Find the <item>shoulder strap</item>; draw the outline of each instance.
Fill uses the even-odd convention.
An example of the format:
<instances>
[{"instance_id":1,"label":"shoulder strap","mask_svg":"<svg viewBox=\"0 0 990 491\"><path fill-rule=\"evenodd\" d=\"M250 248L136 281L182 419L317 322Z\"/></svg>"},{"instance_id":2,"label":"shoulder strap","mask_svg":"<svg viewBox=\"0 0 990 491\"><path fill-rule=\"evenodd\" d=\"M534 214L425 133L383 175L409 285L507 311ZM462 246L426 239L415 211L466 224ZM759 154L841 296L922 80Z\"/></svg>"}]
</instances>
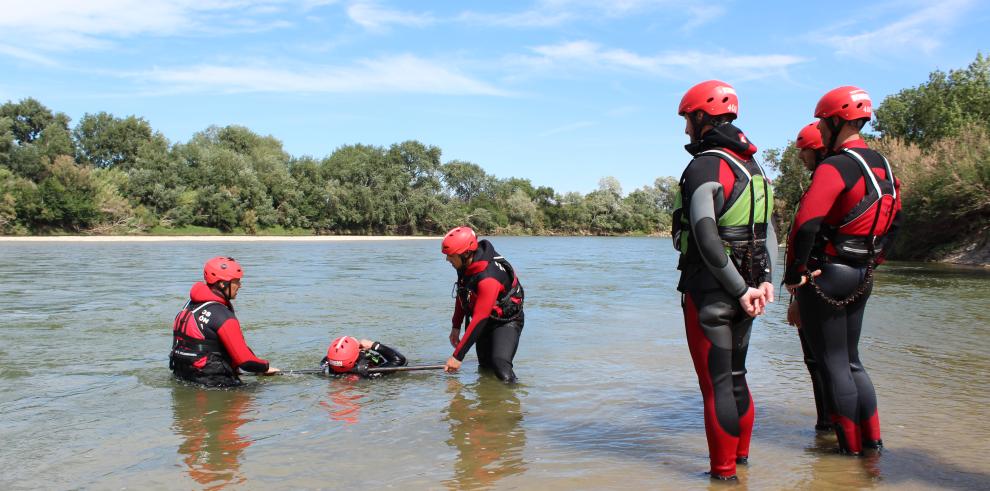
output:
<instances>
[{"instance_id":1,"label":"shoulder strap","mask_svg":"<svg viewBox=\"0 0 990 491\"><path fill-rule=\"evenodd\" d=\"M861 155L847 148L842 151L852 157L860 166L865 176L871 183L879 198L883 194L875 175ZM884 157L884 162L887 167L888 176L893 177L890 173L890 169Z\"/></svg>"},{"instance_id":2,"label":"shoulder strap","mask_svg":"<svg viewBox=\"0 0 990 491\"><path fill-rule=\"evenodd\" d=\"M219 302L213 301L208 301L206 302L205 302L195 309L191 311L191 314L194 314L199 311L203 309L203 308L212 304L219 304Z\"/></svg>"}]
</instances>

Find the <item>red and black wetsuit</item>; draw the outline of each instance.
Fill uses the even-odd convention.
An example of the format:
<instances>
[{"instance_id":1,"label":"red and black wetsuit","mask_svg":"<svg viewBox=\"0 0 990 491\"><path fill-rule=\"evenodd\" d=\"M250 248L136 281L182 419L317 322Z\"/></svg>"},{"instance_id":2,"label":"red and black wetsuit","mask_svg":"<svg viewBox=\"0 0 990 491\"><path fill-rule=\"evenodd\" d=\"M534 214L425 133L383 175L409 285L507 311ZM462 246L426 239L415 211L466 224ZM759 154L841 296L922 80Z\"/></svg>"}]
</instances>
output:
<instances>
[{"instance_id":1,"label":"red and black wetsuit","mask_svg":"<svg viewBox=\"0 0 990 491\"><path fill-rule=\"evenodd\" d=\"M511 265L497 253L489 240L480 240L472 262L459 274L452 325L454 329L459 329L463 320L468 319L467 326L452 356L461 362L472 345L478 344L476 350L480 366L493 369L498 377L505 382L514 382L516 378L513 369L513 361L524 324L523 305L523 289Z\"/></svg>"},{"instance_id":2,"label":"red and black wetsuit","mask_svg":"<svg viewBox=\"0 0 990 491\"><path fill-rule=\"evenodd\" d=\"M716 216L689 216L687 221L692 226L688 249L681 257L678 267L682 271L678 287L682 294L687 339L703 396L705 426L710 454L711 472L714 477L727 478L736 475L736 463L747 461L755 413L752 398L747 385L745 362L753 319L744 312L737 298L748 291L747 283L727 255L716 225L717 218L740 185L745 186L736 174L732 165L717 155L706 154L694 158L688 165L681 178L681 195L686 204L681 211L690 215L696 200L708 200ZM705 133L701 142L686 147L693 156L711 148L729 152L755 174L758 170L752 158L757 149L735 125L723 124ZM722 189L714 198L708 189ZM767 277L757 279L758 283L771 280Z\"/></svg>"},{"instance_id":3,"label":"red and black wetsuit","mask_svg":"<svg viewBox=\"0 0 990 491\"><path fill-rule=\"evenodd\" d=\"M370 350L361 350L357 361L354 366L348 372L333 372L325 356L321 361L321 368L323 368L324 375L335 377L341 377L349 375L356 375L368 378L381 377L383 373L369 373L368 368L379 368L404 366L408 363L406 359L402 354L396 350L379 342L374 342Z\"/></svg>"},{"instance_id":4,"label":"red and black wetsuit","mask_svg":"<svg viewBox=\"0 0 990 491\"><path fill-rule=\"evenodd\" d=\"M801 200L788 241L785 284L797 284L806 272L822 269L821 276L797 290L803 335L822 369L824 393L841 450L850 453L860 453L864 445L877 448L881 443L876 397L874 387L859 358L858 347L865 307L872 289L872 270L889 249L900 222L899 181L892 177L889 164L882 155L870 149L862 139L843 143L839 152L827 158L815 169L810 187Z\"/></svg>"},{"instance_id":5,"label":"red and black wetsuit","mask_svg":"<svg viewBox=\"0 0 990 491\"><path fill-rule=\"evenodd\" d=\"M178 378L192 382L214 387L236 386L242 383L238 376L238 369L251 372L263 373L269 369L269 362L257 357L245 342L243 334L230 302L214 292L204 283L198 282L191 288L189 301L176 317L173 324L173 346L170 356L170 367Z\"/></svg>"}]
</instances>

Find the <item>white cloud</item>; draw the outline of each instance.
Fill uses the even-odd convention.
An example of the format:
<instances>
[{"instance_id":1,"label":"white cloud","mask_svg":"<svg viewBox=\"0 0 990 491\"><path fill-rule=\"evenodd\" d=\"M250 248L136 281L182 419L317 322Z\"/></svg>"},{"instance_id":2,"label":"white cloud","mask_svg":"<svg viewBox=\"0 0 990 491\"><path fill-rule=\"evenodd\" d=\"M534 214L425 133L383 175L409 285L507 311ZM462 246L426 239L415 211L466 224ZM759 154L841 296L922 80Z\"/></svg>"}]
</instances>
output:
<instances>
[{"instance_id":1,"label":"white cloud","mask_svg":"<svg viewBox=\"0 0 990 491\"><path fill-rule=\"evenodd\" d=\"M297 4L297 0L47 0L35 2L5 2L0 20L0 40L6 44L48 51L69 51L77 49L104 48L110 46L114 40L142 35L172 35L191 32L206 33L256 31L288 26L286 21L271 17L274 13L283 11L286 4Z\"/></svg>"},{"instance_id":2,"label":"white cloud","mask_svg":"<svg viewBox=\"0 0 990 491\"><path fill-rule=\"evenodd\" d=\"M385 8L374 2L361 0L353 3L347 9L348 16L356 23L370 30L379 30L392 25L397 25L413 27L424 27L432 24L436 21L431 15L406 12Z\"/></svg>"},{"instance_id":3,"label":"white cloud","mask_svg":"<svg viewBox=\"0 0 990 491\"><path fill-rule=\"evenodd\" d=\"M41 65L52 66L56 66L59 64L50 58L18 47L0 44L0 55L4 55Z\"/></svg>"},{"instance_id":4,"label":"white cloud","mask_svg":"<svg viewBox=\"0 0 990 491\"><path fill-rule=\"evenodd\" d=\"M652 55L643 55L620 49L610 49L589 41L574 41L553 45L539 46L530 49L538 56L523 56L509 62L529 67L536 72L561 73L565 71L578 71L592 69L602 69L632 71L657 76L676 78L686 74L691 76L704 75L746 79L761 78L779 74L791 66L806 61L801 57L779 54L757 55L739 55L723 52L682 51Z\"/></svg>"},{"instance_id":5,"label":"white cloud","mask_svg":"<svg viewBox=\"0 0 990 491\"><path fill-rule=\"evenodd\" d=\"M699 5L695 6L689 6L683 10L689 14L689 18L680 28L680 32L688 32L711 22L725 15L726 8L716 5Z\"/></svg>"},{"instance_id":6,"label":"white cloud","mask_svg":"<svg viewBox=\"0 0 990 491\"><path fill-rule=\"evenodd\" d=\"M696 0L539 0L533 8L524 11L497 14L468 11L462 14L456 19L465 22L516 28L532 28L553 27L577 20L595 20L603 18L621 18L653 11L662 10L675 16L688 15L684 29L696 27L724 14L724 8L709 1L702 3Z\"/></svg>"},{"instance_id":7,"label":"white cloud","mask_svg":"<svg viewBox=\"0 0 990 491\"><path fill-rule=\"evenodd\" d=\"M402 55L362 61L353 66L346 67L324 66L293 68L264 66L202 65L174 68L159 68L132 76L150 82L185 91L212 91L228 93L245 92L316 93L419 93L457 95L507 96L511 94L487 83L475 79L434 62L407 55Z\"/></svg>"},{"instance_id":8,"label":"white cloud","mask_svg":"<svg viewBox=\"0 0 990 491\"><path fill-rule=\"evenodd\" d=\"M839 55L862 55L894 53L914 54L919 51L926 54L932 54L941 44L941 37L964 16L973 1L969 0L945 0L937 3L922 3L922 7L895 21L872 30L857 30L847 22L827 29L813 35L813 39L833 47ZM894 9L883 9L883 13L906 10L901 3Z\"/></svg>"},{"instance_id":9,"label":"white cloud","mask_svg":"<svg viewBox=\"0 0 990 491\"><path fill-rule=\"evenodd\" d=\"M557 134L571 132L581 129L593 126L596 124L590 121L579 121L554 128L543 132L537 135L539 137L545 137Z\"/></svg>"},{"instance_id":10,"label":"white cloud","mask_svg":"<svg viewBox=\"0 0 990 491\"><path fill-rule=\"evenodd\" d=\"M520 12L504 14L497 14L473 12L465 12L459 15L457 19L462 22L512 28L536 28L557 26L565 23L575 18L572 14L564 12L551 12L536 10L528 10Z\"/></svg>"}]
</instances>

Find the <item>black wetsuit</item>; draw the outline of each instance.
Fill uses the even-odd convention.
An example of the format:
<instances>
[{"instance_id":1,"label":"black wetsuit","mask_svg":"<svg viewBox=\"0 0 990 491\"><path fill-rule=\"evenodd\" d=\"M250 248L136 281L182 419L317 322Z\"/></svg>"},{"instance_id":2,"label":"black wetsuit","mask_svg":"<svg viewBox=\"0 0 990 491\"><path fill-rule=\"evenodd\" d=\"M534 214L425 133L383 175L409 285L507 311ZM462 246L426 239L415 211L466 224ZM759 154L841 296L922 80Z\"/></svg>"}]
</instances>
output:
<instances>
[{"instance_id":1,"label":"black wetsuit","mask_svg":"<svg viewBox=\"0 0 990 491\"><path fill-rule=\"evenodd\" d=\"M864 447L881 447L881 438L875 389L860 359L858 348L865 307L872 291L872 271L889 249L900 222L899 182L891 174L889 165L882 155L868 148L861 139L844 143L838 153L827 158L815 169L810 187L802 198L789 239L785 283L795 285L807 271L822 270L822 275L797 290L803 335L822 370L823 390L841 451L858 455Z\"/></svg>"},{"instance_id":2,"label":"black wetsuit","mask_svg":"<svg viewBox=\"0 0 990 491\"><path fill-rule=\"evenodd\" d=\"M805 331L799 328L798 333L805 363L811 379L814 398L816 409L816 420L815 429L819 431L826 431L832 428L830 417L828 410L828 404L824 392L824 381L822 372L824 368L816 360L813 349L806 338Z\"/></svg>"},{"instance_id":3,"label":"black wetsuit","mask_svg":"<svg viewBox=\"0 0 990 491\"><path fill-rule=\"evenodd\" d=\"M729 478L735 475L737 462L747 462L754 419L754 405L747 385L745 363L753 318L744 312L738 300L749 288L770 280L768 269L761 277L745 279L733 261L727 254L716 221L729 207L730 197L738 196L745 184L735 167L723 157L700 153L712 149L726 152L753 175L762 174L752 157L756 150L739 129L729 123L706 132L700 145L689 145L688 149L695 157L685 170L681 179L682 213L689 213L687 222L691 227L687 250L682 252L678 267L682 271L677 289L683 293L682 302L688 343L704 400L705 427L710 454L712 477ZM771 240L772 226L767 233L766 240ZM675 213L675 221L681 220L681 214ZM765 243L759 247L770 248Z\"/></svg>"},{"instance_id":4,"label":"black wetsuit","mask_svg":"<svg viewBox=\"0 0 990 491\"><path fill-rule=\"evenodd\" d=\"M361 350L357 361L354 366L348 372L335 372L331 370L326 357L321 360L321 365L325 375L337 377L341 377L351 375L356 375L367 378L380 377L384 373L369 373L368 369L373 368L379 368L404 366L408 363L406 359L402 354L396 350L376 341L372 346L370 350Z\"/></svg>"}]
</instances>

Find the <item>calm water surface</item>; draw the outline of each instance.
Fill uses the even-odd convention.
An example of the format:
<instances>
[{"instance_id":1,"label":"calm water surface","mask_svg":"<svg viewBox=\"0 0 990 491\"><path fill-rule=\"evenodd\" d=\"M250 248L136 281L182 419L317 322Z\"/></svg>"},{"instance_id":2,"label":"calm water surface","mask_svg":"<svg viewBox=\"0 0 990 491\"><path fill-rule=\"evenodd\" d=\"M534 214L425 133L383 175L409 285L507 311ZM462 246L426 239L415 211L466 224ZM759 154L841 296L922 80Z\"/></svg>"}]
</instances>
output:
<instances>
[{"instance_id":1,"label":"calm water surface","mask_svg":"<svg viewBox=\"0 0 990 491\"><path fill-rule=\"evenodd\" d=\"M345 334L376 339L399 348L414 363L441 363L447 358L453 272L431 241L305 243L0 243L0 489L274 489L376 487L403 489L723 489L702 476L708 465L700 396L686 343L675 284L675 256L666 238L495 238L495 244L515 265L527 290L527 321L516 362L521 384L511 388L478 373L475 355L469 355L460 374L412 373L374 381L347 381L300 375L255 379L242 390L200 390L173 382L167 369L171 322L207 257L231 254L244 264L247 276L236 307L247 337L255 352L282 369L315 367L332 338ZM850 458L834 454L834 437L815 435L813 399L795 331L785 324L783 300L755 324L747 368L757 412L750 467L740 469L740 489L986 489L990 484L990 335L990 273L980 270L902 263L882 267L868 313L860 351L877 388L886 452L878 458Z\"/></svg>"}]
</instances>

